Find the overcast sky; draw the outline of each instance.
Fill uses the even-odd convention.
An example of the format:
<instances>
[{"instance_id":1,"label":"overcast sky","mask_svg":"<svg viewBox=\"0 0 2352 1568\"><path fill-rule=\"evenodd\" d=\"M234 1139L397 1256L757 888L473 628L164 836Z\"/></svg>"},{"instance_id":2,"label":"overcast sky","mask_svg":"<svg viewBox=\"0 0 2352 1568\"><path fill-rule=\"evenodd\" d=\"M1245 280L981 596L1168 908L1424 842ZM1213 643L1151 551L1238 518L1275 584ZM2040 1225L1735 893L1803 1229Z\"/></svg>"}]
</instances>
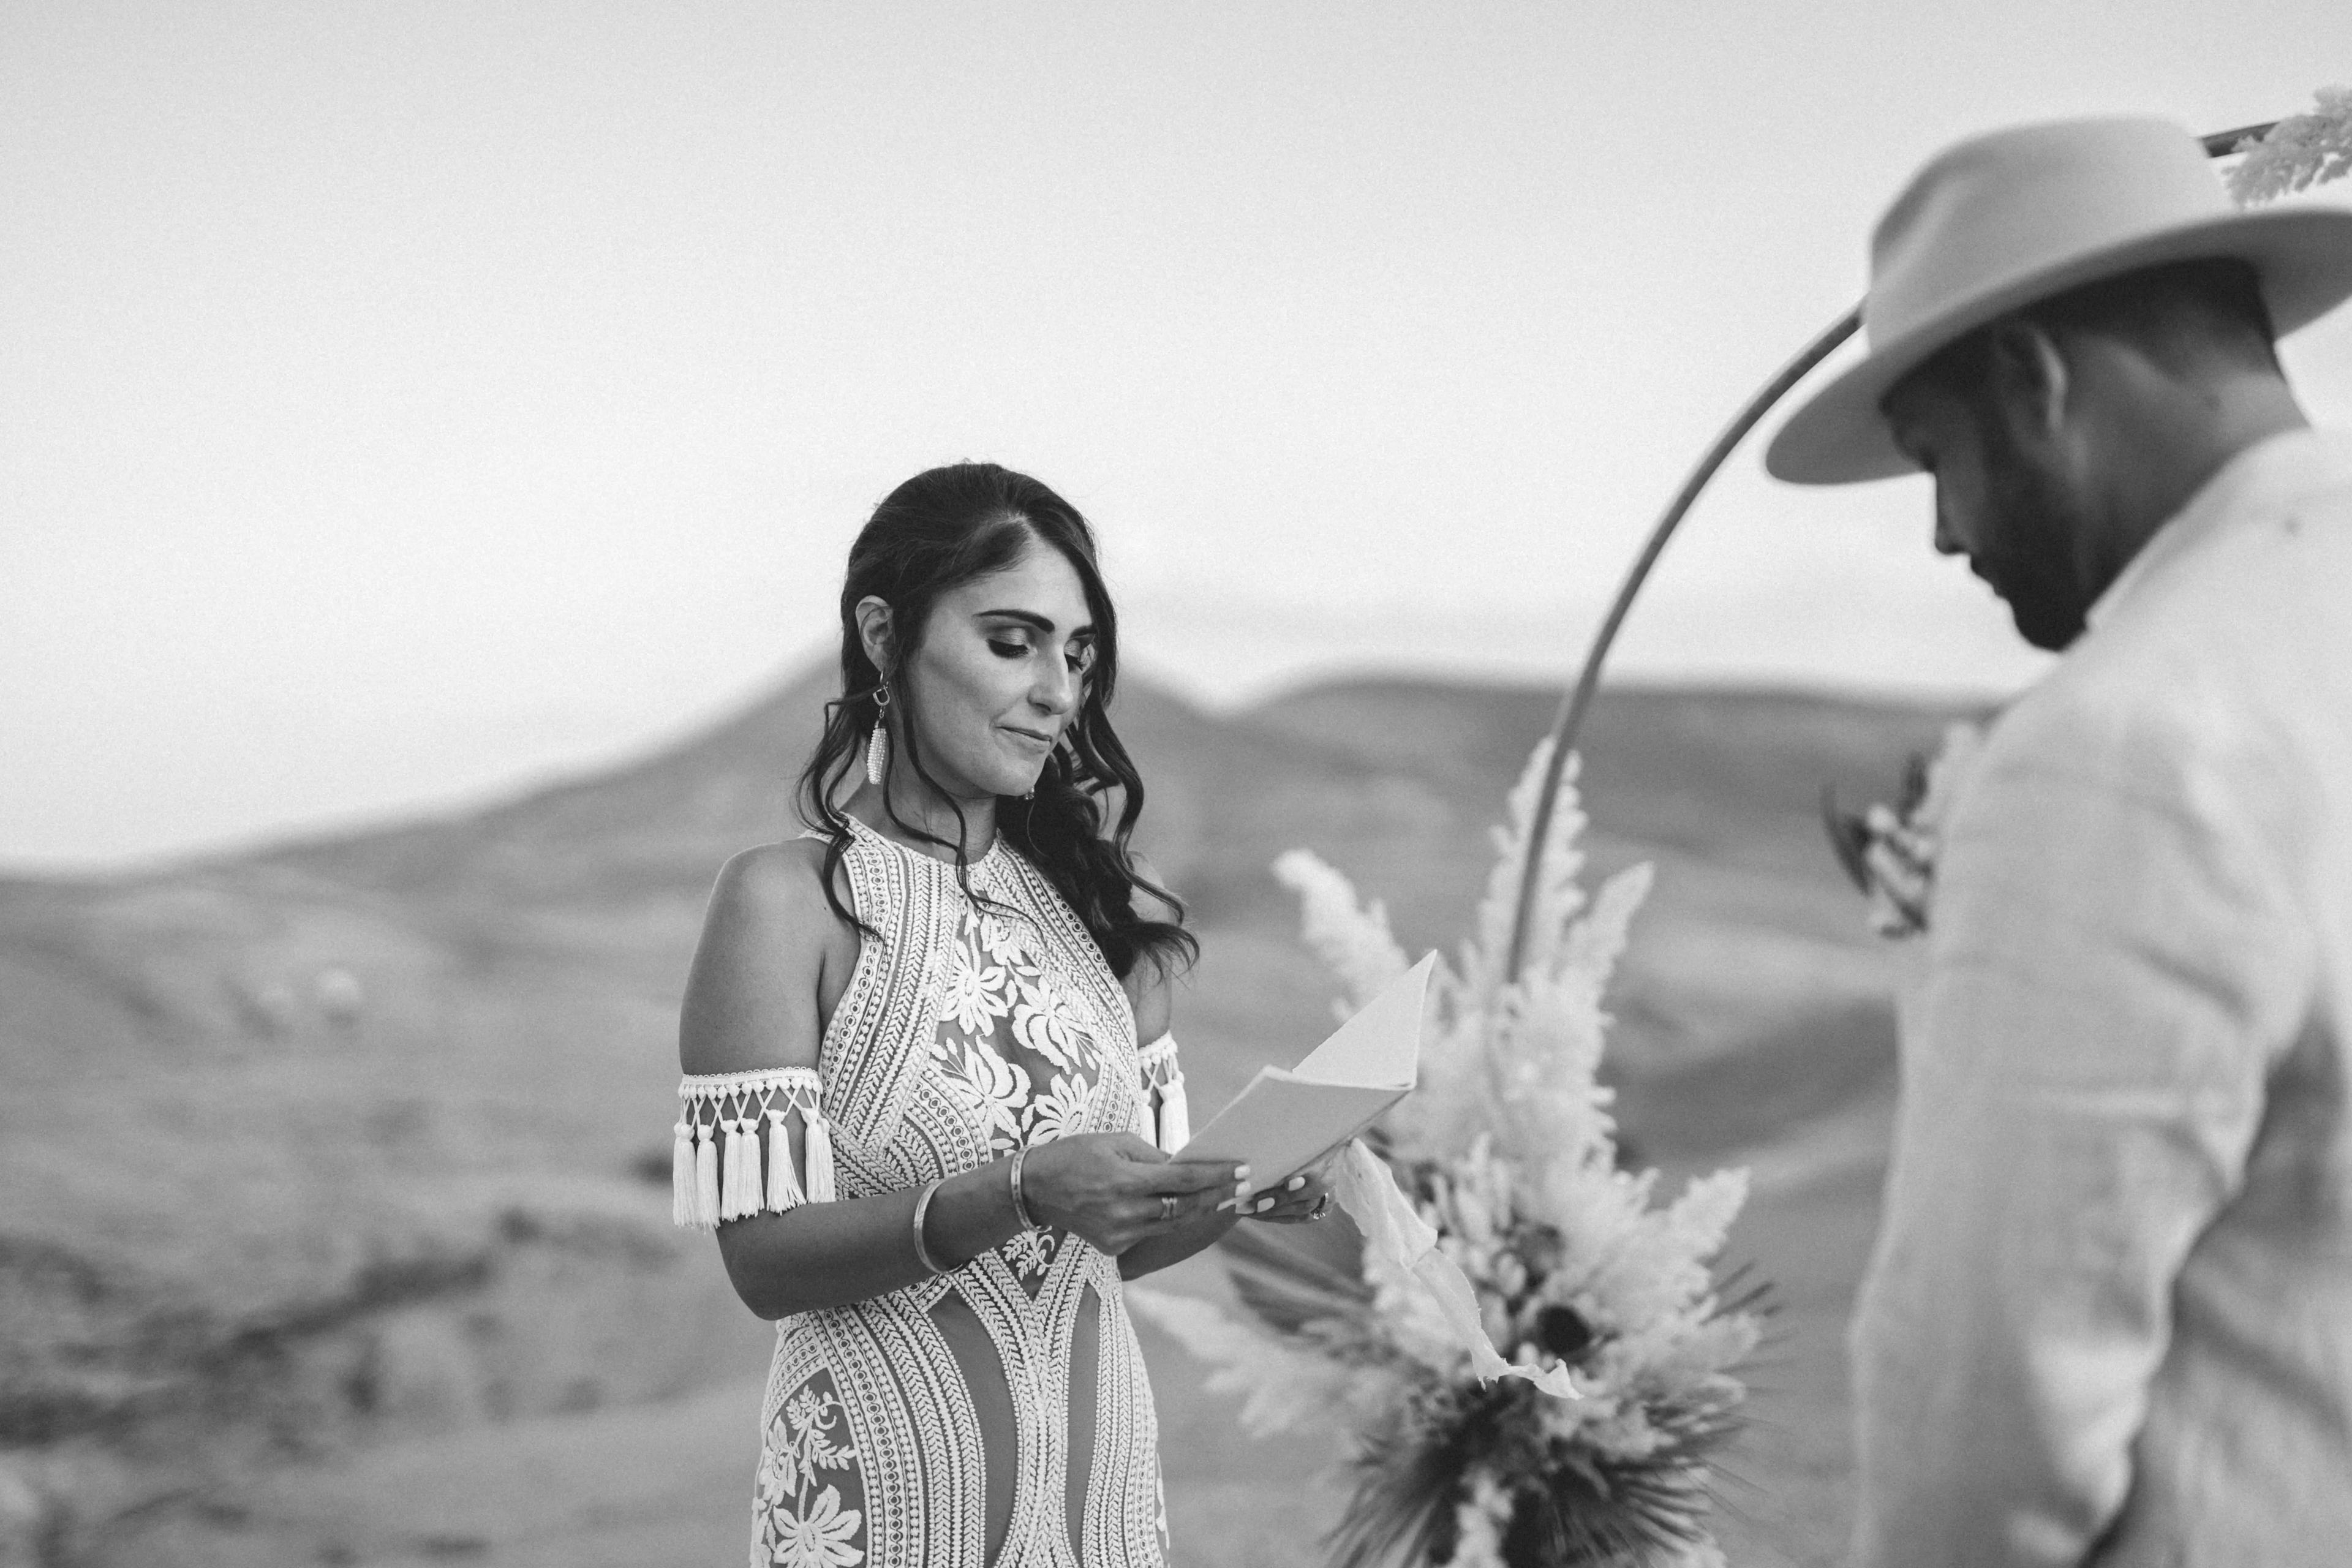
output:
<instances>
[{"instance_id":1,"label":"overcast sky","mask_svg":"<svg viewBox=\"0 0 2352 1568\"><path fill-rule=\"evenodd\" d=\"M878 496L930 463L984 456L1036 472L1098 524L1138 668L1221 703L1360 663L1565 679L1615 578L1687 462L1747 393L1861 291L1867 227L1901 181L1943 142L2005 121L2156 110L2202 132L2294 112L2352 69L2342 0L2245 5L1745 0L1738 4L11 4L0 22L0 865L87 866L469 799L658 744L725 710L825 647L846 543ZM2011 689L2036 668L1976 580L1929 552L1924 480L1822 493L1776 488L1744 450L1669 553L1622 647L1621 672L1908 689ZM2352 423L2352 310L2291 342L2288 359L2315 416Z\"/></svg>"}]
</instances>

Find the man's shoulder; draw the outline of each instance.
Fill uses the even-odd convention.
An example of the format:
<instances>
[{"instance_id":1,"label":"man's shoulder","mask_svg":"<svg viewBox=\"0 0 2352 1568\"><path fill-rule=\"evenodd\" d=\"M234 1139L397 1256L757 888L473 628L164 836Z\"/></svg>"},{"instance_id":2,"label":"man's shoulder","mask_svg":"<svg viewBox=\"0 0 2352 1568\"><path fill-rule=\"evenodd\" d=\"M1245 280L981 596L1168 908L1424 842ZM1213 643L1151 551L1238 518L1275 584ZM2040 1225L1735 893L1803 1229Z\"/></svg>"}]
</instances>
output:
<instances>
[{"instance_id":1,"label":"man's shoulder","mask_svg":"<svg viewBox=\"0 0 2352 1568\"><path fill-rule=\"evenodd\" d=\"M2003 751L2022 747L2073 752L2094 750L2130 731L2164 725L2211 700L2204 689L2216 676L2212 662L2198 656L2202 631L2178 623L2157 625L2152 618L2108 626L2086 636L2004 711L1990 738Z\"/></svg>"},{"instance_id":2,"label":"man's shoulder","mask_svg":"<svg viewBox=\"0 0 2352 1568\"><path fill-rule=\"evenodd\" d=\"M2176 666L2237 670L2259 681L2270 668L2294 662L2298 646L2337 641L2336 629L2352 589L2352 435L2306 430L2264 446L2267 465L2252 470L2200 516L2198 502L2153 538L2123 576L2139 581L2110 591L2122 598L2068 656L2092 680L2166 680Z\"/></svg>"},{"instance_id":3,"label":"man's shoulder","mask_svg":"<svg viewBox=\"0 0 2352 1568\"><path fill-rule=\"evenodd\" d=\"M2064 658L2036 686L2010 706L1989 733L1977 771L1988 779L2036 780L2061 786L2154 798L2200 794L2200 779L2244 752L2262 724L2236 674L2179 638L2136 637L2119 628Z\"/></svg>"},{"instance_id":4,"label":"man's shoulder","mask_svg":"<svg viewBox=\"0 0 2352 1568\"><path fill-rule=\"evenodd\" d=\"M2134 611L2091 632L2005 712L1989 735L1979 767L1990 776L2026 773L2149 799L2238 793L2271 773L2302 768L2312 734L2342 728L2342 686L2312 673L2331 668L2342 658L2335 624L2352 597L2352 513L2346 514L2341 538L2326 552L2287 559L2223 556L2212 570L2176 574L2132 606Z\"/></svg>"}]
</instances>

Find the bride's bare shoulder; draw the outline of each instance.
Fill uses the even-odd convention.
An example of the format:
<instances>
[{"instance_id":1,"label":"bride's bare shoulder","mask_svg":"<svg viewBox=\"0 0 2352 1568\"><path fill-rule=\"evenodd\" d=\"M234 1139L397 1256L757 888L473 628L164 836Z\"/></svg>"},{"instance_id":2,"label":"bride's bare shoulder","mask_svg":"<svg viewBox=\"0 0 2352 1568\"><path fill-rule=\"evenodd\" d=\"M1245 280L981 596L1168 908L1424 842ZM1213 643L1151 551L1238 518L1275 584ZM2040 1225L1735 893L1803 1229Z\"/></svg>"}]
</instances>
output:
<instances>
[{"instance_id":1,"label":"bride's bare shoulder","mask_svg":"<svg viewBox=\"0 0 2352 1568\"><path fill-rule=\"evenodd\" d=\"M856 929L845 923L824 896L825 845L817 839L794 838L742 850L723 865L713 886L689 974L681 1020L681 1058L686 1071L709 1073L814 1064L820 997L833 990L857 952Z\"/></svg>"},{"instance_id":2,"label":"bride's bare shoulder","mask_svg":"<svg viewBox=\"0 0 2352 1568\"><path fill-rule=\"evenodd\" d=\"M829 846L825 840L803 835L779 841L757 846L738 852L721 867L713 893L713 904L742 902L750 911L777 917L812 900L824 908L824 881ZM846 889L846 878L836 876L837 885Z\"/></svg>"}]
</instances>

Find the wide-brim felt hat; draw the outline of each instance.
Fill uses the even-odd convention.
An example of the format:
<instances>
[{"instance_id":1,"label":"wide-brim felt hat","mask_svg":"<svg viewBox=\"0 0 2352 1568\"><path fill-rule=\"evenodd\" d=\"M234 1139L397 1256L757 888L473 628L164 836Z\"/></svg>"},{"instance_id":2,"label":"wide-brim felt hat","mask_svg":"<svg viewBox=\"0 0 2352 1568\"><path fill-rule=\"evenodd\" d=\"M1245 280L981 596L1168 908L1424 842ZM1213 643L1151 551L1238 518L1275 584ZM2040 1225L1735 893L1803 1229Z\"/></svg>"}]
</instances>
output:
<instances>
[{"instance_id":1,"label":"wide-brim felt hat","mask_svg":"<svg viewBox=\"0 0 2352 1568\"><path fill-rule=\"evenodd\" d=\"M1798 483L1833 484L1891 477L1917 468L1895 445L1880 403L1899 379L1957 339L2010 311L2083 284L2164 262L2232 257L2252 264L2277 334L2293 332L2352 296L2352 210L2315 204L2241 211L2233 205L2197 137L2163 120L2116 118L2032 125L1980 135L1945 151L1924 167L1889 208L1873 233L1870 289L1862 312L1868 354L1829 383L1783 424L1768 448L1765 466L1775 477Z\"/></svg>"}]
</instances>

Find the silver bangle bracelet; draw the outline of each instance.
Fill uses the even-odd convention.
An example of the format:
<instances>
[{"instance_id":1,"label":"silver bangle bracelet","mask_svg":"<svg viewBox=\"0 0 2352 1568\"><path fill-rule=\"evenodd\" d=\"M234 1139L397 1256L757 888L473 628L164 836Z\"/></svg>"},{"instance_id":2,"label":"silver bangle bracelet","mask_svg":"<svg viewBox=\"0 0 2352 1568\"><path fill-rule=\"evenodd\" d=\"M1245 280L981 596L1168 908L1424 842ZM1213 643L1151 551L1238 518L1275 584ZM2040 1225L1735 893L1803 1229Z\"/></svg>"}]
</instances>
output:
<instances>
[{"instance_id":1,"label":"silver bangle bracelet","mask_svg":"<svg viewBox=\"0 0 2352 1568\"><path fill-rule=\"evenodd\" d=\"M1015 1149L1011 1161L1009 1175L1011 1198L1016 1219L1024 1231L1033 1231L1039 1228L1025 1202L1024 1187L1024 1163L1028 1146L1024 1144Z\"/></svg>"},{"instance_id":2,"label":"silver bangle bracelet","mask_svg":"<svg viewBox=\"0 0 2352 1568\"><path fill-rule=\"evenodd\" d=\"M942 1179L933 1179L919 1191L913 1209L911 1228L914 1247L919 1261L929 1274L935 1275L943 1272L942 1267L931 1255L925 1239L925 1224L929 1206L942 1183Z\"/></svg>"}]
</instances>

